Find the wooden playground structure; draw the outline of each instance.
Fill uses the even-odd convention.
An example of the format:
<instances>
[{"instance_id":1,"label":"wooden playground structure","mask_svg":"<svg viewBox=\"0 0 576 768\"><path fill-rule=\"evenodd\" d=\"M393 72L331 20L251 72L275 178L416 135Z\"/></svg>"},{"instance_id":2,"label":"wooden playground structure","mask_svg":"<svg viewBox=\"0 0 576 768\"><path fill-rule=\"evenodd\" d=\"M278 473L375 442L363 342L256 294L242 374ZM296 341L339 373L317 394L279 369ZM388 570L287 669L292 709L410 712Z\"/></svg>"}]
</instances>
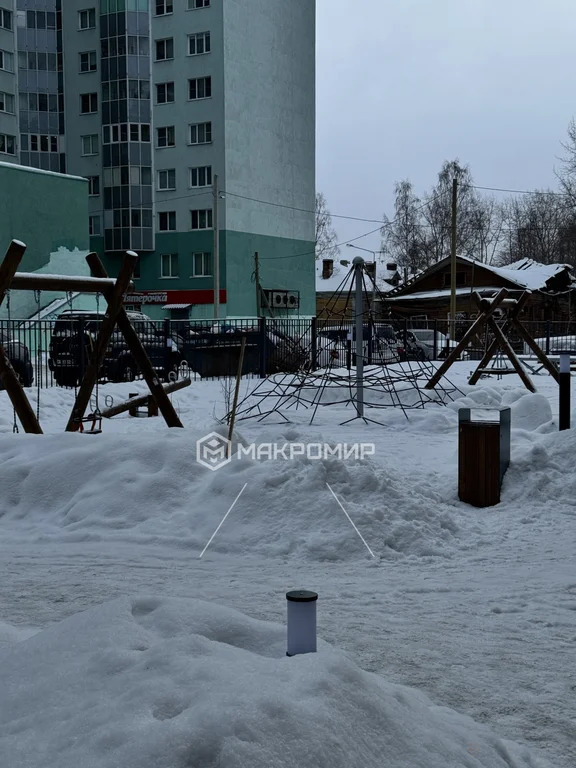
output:
<instances>
[{"instance_id":1,"label":"wooden playground structure","mask_svg":"<svg viewBox=\"0 0 576 768\"><path fill-rule=\"evenodd\" d=\"M92 276L73 276L26 273L17 271L26 249L26 244L13 239L0 266L0 305L10 290L59 291L102 294L107 302L107 309L102 321L75 398L75 402L66 426L68 432L84 432L84 424L89 424L92 428L86 431L97 432L95 421L101 418L102 414L85 415L111 337L116 325L122 334L150 390L150 395L157 405L168 427L183 427L181 422L145 350L122 305L124 294L133 287L131 280L139 256L130 250L126 252L117 278L110 278L97 253L89 253L86 257ZM10 362L6 351L0 341L0 376L14 409L26 433L42 434L40 423Z\"/></svg>"},{"instance_id":2,"label":"wooden playground structure","mask_svg":"<svg viewBox=\"0 0 576 768\"><path fill-rule=\"evenodd\" d=\"M530 291L525 291L517 298L509 297L509 291L503 287L493 298L483 298L475 291L472 298L478 307L478 316L458 344L451 350L446 359L426 384L425 389L433 389L465 349L469 341L477 334L486 329L492 333L492 339L476 369L469 378L469 384L476 384L482 375L489 374L505 375L510 374L517 374L530 392L537 391L505 334L513 329L532 351L544 369L559 383L559 372L521 323L519 316L530 295ZM508 359L512 367L508 368L498 367L488 367L490 362L498 354L504 354ZM506 313L505 320L501 328L493 316L497 309L504 309Z\"/></svg>"}]
</instances>

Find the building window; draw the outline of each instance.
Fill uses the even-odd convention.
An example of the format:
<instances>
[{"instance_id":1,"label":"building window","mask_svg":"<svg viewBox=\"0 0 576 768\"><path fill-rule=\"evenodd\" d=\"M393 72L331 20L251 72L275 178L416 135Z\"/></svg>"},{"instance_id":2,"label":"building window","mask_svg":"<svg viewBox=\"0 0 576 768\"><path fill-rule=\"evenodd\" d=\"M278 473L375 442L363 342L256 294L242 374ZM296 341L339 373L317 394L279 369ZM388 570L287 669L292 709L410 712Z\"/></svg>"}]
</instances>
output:
<instances>
[{"instance_id":1,"label":"building window","mask_svg":"<svg viewBox=\"0 0 576 768\"><path fill-rule=\"evenodd\" d=\"M165 83L160 83L156 85L156 98L157 104L170 103L174 102L174 82L169 82Z\"/></svg>"},{"instance_id":2,"label":"building window","mask_svg":"<svg viewBox=\"0 0 576 768\"><path fill-rule=\"evenodd\" d=\"M175 126L166 126L157 128L157 148L167 147L171 147L175 146Z\"/></svg>"},{"instance_id":3,"label":"building window","mask_svg":"<svg viewBox=\"0 0 576 768\"><path fill-rule=\"evenodd\" d=\"M14 109L15 103L14 99L14 95L2 92L0 92L0 112L4 112L13 114L15 110Z\"/></svg>"},{"instance_id":4,"label":"building window","mask_svg":"<svg viewBox=\"0 0 576 768\"><path fill-rule=\"evenodd\" d=\"M91 215L89 218L89 236L96 236L101 235L101 221L100 216L95 215Z\"/></svg>"},{"instance_id":5,"label":"building window","mask_svg":"<svg viewBox=\"0 0 576 768\"><path fill-rule=\"evenodd\" d=\"M195 145L196 144L206 144L212 142L212 122L204 122L206 123L189 124L189 144Z\"/></svg>"},{"instance_id":6,"label":"building window","mask_svg":"<svg viewBox=\"0 0 576 768\"><path fill-rule=\"evenodd\" d=\"M159 226L158 227L159 231L176 231L176 211L169 211L167 212L159 212L158 217Z\"/></svg>"},{"instance_id":7,"label":"building window","mask_svg":"<svg viewBox=\"0 0 576 768\"><path fill-rule=\"evenodd\" d=\"M203 277L212 275L212 254L209 252L197 252L192 254L192 277Z\"/></svg>"},{"instance_id":8,"label":"building window","mask_svg":"<svg viewBox=\"0 0 576 768\"><path fill-rule=\"evenodd\" d=\"M99 146L98 137L97 133L92 135L87 135L81 136L82 156L86 156L97 155L99 152Z\"/></svg>"},{"instance_id":9,"label":"building window","mask_svg":"<svg viewBox=\"0 0 576 768\"><path fill-rule=\"evenodd\" d=\"M79 54L80 64L80 73L93 72L97 70L97 64L96 51L90 51L88 52L83 52Z\"/></svg>"},{"instance_id":10,"label":"building window","mask_svg":"<svg viewBox=\"0 0 576 768\"><path fill-rule=\"evenodd\" d=\"M210 0L188 0L188 10L192 10L201 8L210 7Z\"/></svg>"},{"instance_id":11,"label":"building window","mask_svg":"<svg viewBox=\"0 0 576 768\"><path fill-rule=\"evenodd\" d=\"M14 58L12 53L0 49L0 70L4 70L10 72L14 72Z\"/></svg>"},{"instance_id":12,"label":"building window","mask_svg":"<svg viewBox=\"0 0 576 768\"><path fill-rule=\"evenodd\" d=\"M189 185L191 188L211 186L212 182L212 170L211 166L203 166L201 167L194 167L189 169L190 176L189 177Z\"/></svg>"},{"instance_id":13,"label":"building window","mask_svg":"<svg viewBox=\"0 0 576 768\"><path fill-rule=\"evenodd\" d=\"M130 124L130 142L141 142L150 143L150 124Z\"/></svg>"},{"instance_id":14,"label":"building window","mask_svg":"<svg viewBox=\"0 0 576 768\"><path fill-rule=\"evenodd\" d=\"M0 28L6 29L11 31L13 27L12 15L11 11L0 7Z\"/></svg>"},{"instance_id":15,"label":"building window","mask_svg":"<svg viewBox=\"0 0 576 768\"><path fill-rule=\"evenodd\" d=\"M178 253L173 253L171 254L165 254L161 255L161 278L171 278L178 277Z\"/></svg>"},{"instance_id":16,"label":"building window","mask_svg":"<svg viewBox=\"0 0 576 768\"><path fill-rule=\"evenodd\" d=\"M80 30L92 29L96 27L96 13L95 8L90 8L78 12L78 25Z\"/></svg>"},{"instance_id":17,"label":"building window","mask_svg":"<svg viewBox=\"0 0 576 768\"><path fill-rule=\"evenodd\" d=\"M188 35L188 55L199 55L209 53L211 49L210 40L210 32L204 32Z\"/></svg>"},{"instance_id":18,"label":"building window","mask_svg":"<svg viewBox=\"0 0 576 768\"><path fill-rule=\"evenodd\" d=\"M159 191L172 190L176 189L176 169L166 169L164 170L159 170L158 173L157 188Z\"/></svg>"},{"instance_id":19,"label":"building window","mask_svg":"<svg viewBox=\"0 0 576 768\"><path fill-rule=\"evenodd\" d=\"M80 95L80 108L81 114L87 114L96 113L98 110L98 97L97 93L88 93Z\"/></svg>"},{"instance_id":20,"label":"building window","mask_svg":"<svg viewBox=\"0 0 576 768\"><path fill-rule=\"evenodd\" d=\"M160 39L155 41L156 61L168 60L174 58L174 43L173 38L168 38L164 39Z\"/></svg>"},{"instance_id":21,"label":"building window","mask_svg":"<svg viewBox=\"0 0 576 768\"><path fill-rule=\"evenodd\" d=\"M467 285L468 281L466 272L462 271L456 271L456 287L463 287ZM451 285L451 273L443 273L443 287L448 289Z\"/></svg>"},{"instance_id":22,"label":"building window","mask_svg":"<svg viewBox=\"0 0 576 768\"><path fill-rule=\"evenodd\" d=\"M103 126L103 144L111 144L128 141L128 124L122 123L123 124L107 125Z\"/></svg>"},{"instance_id":23,"label":"building window","mask_svg":"<svg viewBox=\"0 0 576 768\"><path fill-rule=\"evenodd\" d=\"M148 80L128 80L128 90L127 94L129 99L150 99L150 86Z\"/></svg>"},{"instance_id":24,"label":"building window","mask_svg":"<svg viewBox=\"0 0 576 768\"><path fill-rule=\"evenodd\" d=\"M211 97L211 76L203 77L191 79L189 81L189 100L195 100L202 99Z\"/></svg>"},{"instance_id":25,"label":"building window","mask_svg":"<svg viewBox=\"0 0 576 768\"><path fill-rule=\"evenodd\" d=\"M16 155L16 137L11 135L0 134L0 153L5 154Z\"/></svg>"},{"instance_id":26,"label":"building window","mask_svg":"<svg viewBox=\"0 0 576 768\"><path fill-rule=\"evenodd\" d=\"M86 177L88 180L88 192L89 196L96 196L100 195L100 177L96 175L97 176L90 176Z\"/></svg>"},{"instance_id":27,"label":"building window","mask_svg":"<svg viewBox=\"0 0 576 768\"><path fill-rule=\"evenodd\" d=\"M164 15L173 13L173 0L156 0L156 9L155 13L158 17L158 15Z\"/></svg>"},{"instance_id":28,"label":"building window","mask_svg":"<svg viewBox=\"0 0 576 768\"><path fill-rule=\"evenodd\" d=\"M191 210L191 229L195 230L212 229L212 209L203 209L201 210Z\"/></svg>"}]
</instances>

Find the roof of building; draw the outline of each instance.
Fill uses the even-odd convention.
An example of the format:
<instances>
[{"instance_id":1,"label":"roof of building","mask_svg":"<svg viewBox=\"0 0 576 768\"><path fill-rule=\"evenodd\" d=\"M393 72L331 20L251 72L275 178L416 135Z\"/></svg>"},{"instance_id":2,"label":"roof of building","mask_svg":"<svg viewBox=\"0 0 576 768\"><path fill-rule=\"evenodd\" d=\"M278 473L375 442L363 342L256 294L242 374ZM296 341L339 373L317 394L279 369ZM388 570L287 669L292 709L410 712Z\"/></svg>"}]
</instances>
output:
<instances>
[{"instance_id":1,"label":"roof of building","mask_svg":"<svg viewBox=\"0 0 576 768\"><path fill-rule=\"evenodd\" d=\"M557 275L565 271L571 272L572 268L570 265L557 263L553 264L542 264L531 259L527 258L519 260L504 267L497 267L463 256L458 256L457 260L485 270L515 285L520 289L534 291L545 291L549 289L548 281ZM428 268L416 274L407 282L392 290L390 298L437 298L446 295L450 295L450 290L443 290L419 292L412 290L421 279L434 272L441 270L451 263L449 256ZM457 290L457 294L469 293L473 288ZM498 286L493 288L483 287L482 293L492 290L498 290ZM572 276L572 282L576 284L576 279Z\"/></svg>"},{"instance_id":2,"label":"roof of building","mask_svg":"<svg viewBox=\"0 0 576 768\"><path fill-rule=\"evenodd\" d=\"M323 266L323 262L321 258L316 261L316 292L321 293L332 294L345 291L348 292L352 283L352 272L353 268L350 261L350 266L344 266L335 261L332 275L328 278L322 278ZM377 280L379 293L386 293L394 288L381 280ZM372 279L366 278L366 287L368 291L372 291Z\"/></svg>"}]
</instances>

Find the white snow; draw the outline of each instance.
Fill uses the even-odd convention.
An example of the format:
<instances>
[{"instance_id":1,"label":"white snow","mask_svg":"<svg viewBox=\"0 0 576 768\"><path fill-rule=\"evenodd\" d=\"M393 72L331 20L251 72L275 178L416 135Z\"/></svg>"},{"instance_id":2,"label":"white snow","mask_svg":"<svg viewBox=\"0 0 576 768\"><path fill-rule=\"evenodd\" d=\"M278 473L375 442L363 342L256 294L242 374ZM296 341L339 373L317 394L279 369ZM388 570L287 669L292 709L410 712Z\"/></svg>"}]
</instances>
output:
<instances>
[{"instance_id":1,"label":"white snow","mask_svg":"<svg viewBox=\"0 0 576 768\"><path fill-rule=\"evenodd\" d=\"M0 693L0 725L3 765L35 767L174 768L181 766L219 766L261 768L343 768L384 765L406 768L485 766L492 768L535 768L545 764L530 756L529 750L503 740L469 718L437 706L419 692L385 682L380 676L362 671L351 658L323 643L318 653L286 658L284 627L250 619L237 612L197 600L124 597L72 617L2 654L3 684Z\"/></svg>"},{"instance_id":2,"label":"white snow","mask_svg":"<svg viewBox=\"0 0 576 768\"><path fill-rule=\"evenodd\" d=\"M576 580L573 561L576 516L575 431L557 432L557 386L547 374L533 377L539 394L526 393L516 376L483 378L475 388L465 383L474 364L463 360L449 372L464 394L444 407L433 403L405 415L395 408L368 409L382 424L341 423L353 415L343 404L322 406L312 427L308 408L292 408L282 418L236 422L236 442L375 442L375 456L366 460L234 461L214 473L195 463L196 440L214 429L226 409L221 383L198 381L171 396L186 429L168 431L162 420L119 416L104 422L102 435L63 434L74 392L57 388L41 391L40 416L45 436L12 434L12 411L5 392L0 392L0 555L3 565L0 599L0 764L16 768L123 768L349 766L400 768L507 768L572 767L576 762L576 672ZM476 510L457 498L457 409L512 408L512 458L498 507ZM285 592L295 587L318 590L319 653L285 659ZM140 383L100 386L100 400L110 394L117 401L146 386ZM332 489L376 556L372 558L328 488ZM202 558L200 554L245 484L246 488ZM243 380L242 397L259 382ZM34 409L36 391L27 390Z\"/></svg>"}]
</instances>

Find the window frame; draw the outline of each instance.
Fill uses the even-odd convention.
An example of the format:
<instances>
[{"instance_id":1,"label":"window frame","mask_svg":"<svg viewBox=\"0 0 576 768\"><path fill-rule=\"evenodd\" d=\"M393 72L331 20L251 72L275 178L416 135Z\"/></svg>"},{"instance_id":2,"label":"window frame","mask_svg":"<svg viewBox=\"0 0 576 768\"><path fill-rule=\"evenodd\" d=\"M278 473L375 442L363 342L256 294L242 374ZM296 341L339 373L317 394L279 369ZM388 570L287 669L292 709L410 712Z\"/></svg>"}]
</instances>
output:
<instances>
[{"instance_id":1,"label":"window frame","mask_svg":"<svg viewBox=\"0 0 576 768\"><path fill-rule=\"evenodd\" d=\"M187 35L187 56L192 57L206 55L211 53L211 35L210 31L191 33ZM204 50L191 52L191 44L193 40L196 44L199 39L202 39ZM208 45L206 48L206 41Z\"/></svg>"},{"instance_id":2,"label":"window frame","mask_svg":"<svg viewBox=\"0 0 576 768\"><path fill-rule=\"evenodd\" d=\"M205 8L210 7L210 0L188 0L188 4L187 11L198 10Z\"/></svg>"},{"instance_id":3,"label":"window frame","mask_svg":"<svg viewBox=\"0 0 576 768\"><path fill-rule=\"evenodd\" d=\"M158 232L170 232L177 231L176 226L176 210L170 211L158 211ZM166 217L166 227L162 227L162 217ZM173 227L169 226L173 222Z\"/></svg>"},{"instance_id":4,"label":"window frame","mask_svg":"<svg viewBox=\"0 0 576 768\"><path fill-rule=\"evenodd\" d=\"M179 262L178 253L170 253L166 254L164 253L160 255L160 279L177 279L179 276ZM169 260L169 274L165 274L164 269L164 263L165 258ZM175 261L176 271L174 274L174 262Z\"/></svg>"},{"instance_id":5,"label":"window frame","mask_svg":"<svg viewBox=\"0 0 576 768\"><path fill-rule=\"evenodd\" d=\"M17 152L16 136L10 134L0 133L0 141L3 140L4 145L5 149L3 150L0 149L0 154L5 154L11 156L16 156ZM8 147L11 143L13 150L12 152L8 151Z\"/></svg>"},{"instance_id":6,"label":"window frame","mask_svg":"<svg viewBox=\"0 0 576 768\"><path fill-rule=\"evenodd\" d=\"M158 169L157 172L156 186L156 190L160 192L167 191L172 191L176 190L176 168L171 168L169 169ZM162 174L165 174L166 185L162 187L161 182ZM171 173L172 175L173 185L170 184L170 177Z\"/></svg>"},{"instance_id":7,"label":"window frame","mask_svg":"<svg viewBox=\"0 0 576 768\"><path fill-rule=\"evenodd\" d=\"M212 252L192 252L192 271L191 278L198 278L213 277L213 256ZM196 258L201 256L202 262L202 270L200 273L196 272ZM206 264L208 264L208 270L206 270Z\"/></svg>"},{"instance_id":8,"label":"window frame","mask_svg":"<svg viewBox=\"0 0 576 768\"><path fill-rule=\"evenodd\" d=\"M0 29L12 32L14 31L14 15L12 10L0 6Z\"/></svg>"},{"instance_id":9,"label":"window frame","mask_svg":"<svg viewBox=\"0 0 576 768\"><path fill-rule=\"evenodd\" d=\"M204 121L206 122L188 124L188 142L187 142L189 146L196 146L208 144L213 144L212 131L212 121ZM192 141L192 129L196 129L197 136L200 128L203 127L204 131L204 136L206 136L206 126L209 126L210 139L202 141Z\"/></svg>"},{"instance_id":10,"label":"window frame","mask_svg":"<svg viewBox=\"0 0 576 768\"><path fill-rule=\"evenodd\" d=\"M98 71L97 53L94 49L89 51L83 51L78 53L79 59L79 74L85 74ZM88 69L82 69L82 56L88 56ZM93 55L94 67L90 69L91 58Z\"/></svg>"},{"instance_id":11,"label":"window frame","mask_svg":"<svg viewBox=\"0 0 576 768\"><path fill-rule=\"evenodd\" d=\"M4 114L15 114L15 109L16 103L14 94L8 93L9 92L0 91L0 112ZM11 98L11 103L12 109L8 109L8 103L10 103ZM3 108L1 107L3 102Z\"/></svg>"},{"instance_id":12,"label":"window frame","mask_svg":"<svg viewBox=\"0 0 576 768\"><path fill-rule=\"evenodd\" d=\"M209 74L208 76L201 76L193 78L188 78L188 101L196 101L208 99L212 98L212 78ZM198 93L198 85L200 82L203 83L204 95L200 96L197 95L194 97L191 96L191 89L192 83L196 83L195 84L196 93ZM206 85L209 84L209 95L206 95Z\"/></svg>"},{"instance_id":13,"label":"window frame","mask_svg":"<svg viewBox=\"0 0 576 768\"><path fill-rule=\"evenodd\" d=\"M83 31L96 28L96 8L88 8L84 9L78 10L78 31ZM86 14L87 26L82 26L82 22L83 14Z\"/></svg>"},{"instance_id":14,"label":"window frame","mask_svg":"<svg viewBox=\"0 0 576 768\"><path fill-rule=\"evenodd\" d=\"M88 181L88 197L96 197L100 196L100 175L92 175L85 177Z\"/></svg>"},{"instance_id":15,"label":"window frame","mask_svg":"<svg viewBox=\"0 0 576 768\"><path fill-rule=\"evenodd\" d=\"M175 125L169 126L160 126L156 128L156 141L155 146L157 149L175 147L176 145L176 140ZM167 131L166 136L166 144L160 144L160 131ZM170 134L173 140L173 143L167 143L170 136ZM172 133L168 133L171 129Z\"/></svg>"},{"instance_id":16,"label":"window frame","mask_svg":"<svg viewBox=\"0 0 576 768\"><path fill-rule=\"evenodd\" d=\"M190 225L190 230L193 231L213 230L213 208L207 209L191 209L190 212L191 216ZM201 216L204 213L206 226L200 226ZM197 226L194 226L194 221L195 215L196 213Z\"/></svg>"},{"instance_id":17,"label":"window frame","mask_svg":"<svg viewBox=\"0 0 576 768\"><path fill-rule=\"evenodd\" d=\"M98 109L98 92L90 92L86 93L80 93L80 115L84 115L97 114L99 110ZM83 109L83 100L86 96L89 101L89 110L85 111ZM95 105L94 110L92 107Z\"/></svg>"},{"instance_id":18,"label":"window frame","mask_svg":"<svg viewBox=\"0 0 576 768\"><path fill-rule=\"evenodd\" d=\"M4 72L14 73L14 52L8 51L4 49L0 49L0 71L6 71ZM12 63L12 67L10 68L6 66L6 60L10 59Z\"/></svg>"},{"instance_id":19,"label":"window frame","mask_svg":"<svg viewBox=\"0 0 576 768\"><path fill-rule=\"evenodd\" d=\"M211 165L204 166L188 167L188 185L189 189L198 189L211 187L213 182L212 167ZM193 179L194 174L196 175L198 183L194 184ZM204 181L207 183L199 183L203 173L204 177Z\"/></svg>"},{"instance_id":20,"label":"window frame","mask_svg":"<svg viewBox=\"0 0 576 768\"><path fill-rule=\"evenodd\" d=\"M165 38L159 38L154 40L155 57L154 62L157 62L174 60L175 54L174 37L167 37ZM163 44L164 50L164 56L158 56L159 51L158 49L160 44ZM169 45L167 44L171 44L171 55L168 55L168 51Z\"/></svg>"},{"instance_id":21,"label":"window frame","mask_svg":"<svg viewBox=\"0 0 576 768\"><path fill-rule=\"evenodd\" d=\"M100 154L100 149L99 134L89 134L81 135L81 156L86 157L96 156ZM96 151L92 151L88 153L84 153L85 145L85 140L89 140L92 150L94 150L94 142L96 145Z\"/></svg>"},{"instance_id":22,"label":"window frame","mask_svg":"<svg viewBox=\"0 0 576 768\"><path fill-rule=\"evenodd\" d=\"M155 0L155 11L154 16L162 16L169 15L173 14L173 0ZM160 11L159 10L160 3L164 6L164 10ZM166 9L169 5L170 10Z\"/></svg>"},{"instance_id":23,"label":"window frame","mask_svg":"<svg viewBox=\"0 0 576 768\"><path fill-rule=\"evenodd\" d=\"M175 81L168 81L166 82L156 83L155 85L156 105L175 103ZM159 88L165 87L165 94L166 98L162 101L159 100ZM172 99L168 99L168 94L169 86L173 87L172 88Z\"/></svg>"}]
</instances>

